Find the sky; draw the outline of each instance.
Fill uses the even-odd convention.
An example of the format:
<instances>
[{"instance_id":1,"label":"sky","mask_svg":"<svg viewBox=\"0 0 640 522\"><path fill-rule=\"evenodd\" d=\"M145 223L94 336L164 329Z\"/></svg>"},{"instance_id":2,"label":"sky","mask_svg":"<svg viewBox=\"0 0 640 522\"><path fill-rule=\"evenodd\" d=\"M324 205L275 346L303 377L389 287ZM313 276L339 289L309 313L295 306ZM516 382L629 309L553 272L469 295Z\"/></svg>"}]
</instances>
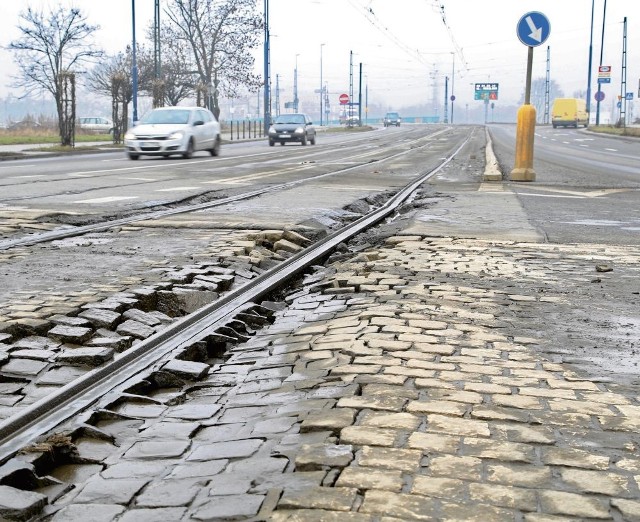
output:
<instances>
[{"instance_id":1,"label":"sky","mask_svg":"<svg viewBox=\"0 0 640 522\"><path fill-rule=\"evenodd\" d=\"M353 71L354 92L357 97L360 63L363 71L363 99L393 111L411 105L424 104L439 112L444 102L445 75L449 78L448 95L454 94L457 108L483 104L474 100L474 83L491 81L500 84L497 104L512 105L520 103L525 88L527 48L517 37L516 26L521 17L531 11L541 12L550 20L550 37L541 45L534 48L533 78L546 77L548 46L549 52L550 76L568 96L587 89L592 0L268 0L271 43L271 78L273 90L278 77L281 103L293 99L294 71L297 67L299 97L303 105L319 104L320 71L333 105L338 105L338 95L349 92L350 75ZM112 54L122 50L131 42L132 0L0 0L2 7L0 22L0 97L22 94L9 85L16 71L11 52L4 48L17 36L18 14L28 6L47 9L58 4L79 7L92 23L101 25L95 36L96 43ZM637 96L640 76L640 0L607 0L602 65L612 65L612 84L602 86L607 102L616 99L621 90L623 18L627 17L627 91ZM593 32L592 93L597 91L597 77L600 60L605 0L593 0L595 6ZM153 17L154 0L134 0L135 4L137 37L141 40ZM256 73L263 75L262 45L256 52ZM256 0L257 9L262 13L265 0Z\"/></svg>"}]
</instances>

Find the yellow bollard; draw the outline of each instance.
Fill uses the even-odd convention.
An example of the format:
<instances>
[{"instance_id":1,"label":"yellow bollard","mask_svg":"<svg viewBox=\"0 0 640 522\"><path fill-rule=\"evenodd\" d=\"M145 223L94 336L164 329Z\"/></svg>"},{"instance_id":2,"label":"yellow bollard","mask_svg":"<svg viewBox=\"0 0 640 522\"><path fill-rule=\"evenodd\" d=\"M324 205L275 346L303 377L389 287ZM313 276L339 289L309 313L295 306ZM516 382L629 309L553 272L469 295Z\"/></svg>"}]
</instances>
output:
<instances>
[{"instance_id":1,"label":"yellow bollard","mask_svg":"<svg viewBox=\"0 0 640 522\"><path fill-rule=\"evenodd\" d=\"M510 175L511 181L535 181L536 174L533 168L533 158L534 142L536 119L536 112L535 107L529 104L525 104L520 107L517 114L516 144L515 161L515 165Z\"/></svg>"}]
</instances>

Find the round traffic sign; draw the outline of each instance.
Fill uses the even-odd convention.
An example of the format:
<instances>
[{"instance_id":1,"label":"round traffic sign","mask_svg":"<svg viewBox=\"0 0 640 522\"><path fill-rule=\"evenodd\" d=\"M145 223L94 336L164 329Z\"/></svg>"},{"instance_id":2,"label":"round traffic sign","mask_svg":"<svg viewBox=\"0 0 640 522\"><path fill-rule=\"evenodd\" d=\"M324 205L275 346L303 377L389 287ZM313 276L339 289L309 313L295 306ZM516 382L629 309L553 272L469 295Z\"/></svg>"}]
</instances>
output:
<instances>
[{"instance_id":1,"label":"round traffic sign","mask_svg":"<svg viewBox=\"0 0 640 522\"><path fill-rule=\"evenodd\" d=\"M550 33L550 23L547 17L543 14L536 11L531 11L522 16L517 25L517 34L520 41L525 45L531 47L539 46L546 41Z\"/></svg>"},{"instance_id":2,"label":"round traffic sign","mask_svg":"<svg viewBox=\"0 0 640 522\"><path fill-rule=\"evenodd\" d=\"M594 97L596 101L603 101L605 98L605 93L602 91L597 91Z\"/></svg>"},{"instance_id":3,"label":"round traffic sign","mask_svg":"<svg viewBox=\"0 0 640 522\"><path fill-rule=\"evenodd\" d=\"M340 104L345 104L349 103L349 99L350 99L348 94L342 94L339 96L339 100Z\"/></svg>"},{"instance_id":4,"label":"round traffic sign","mask_svg":"<svg viewBox=\"0 0 640 522\"><path fill-rule=\"evenodd\" d=\"M455 101L456 98L455 95L451 95L450 98L451 101Z\"/></svg>"}]
</instances>

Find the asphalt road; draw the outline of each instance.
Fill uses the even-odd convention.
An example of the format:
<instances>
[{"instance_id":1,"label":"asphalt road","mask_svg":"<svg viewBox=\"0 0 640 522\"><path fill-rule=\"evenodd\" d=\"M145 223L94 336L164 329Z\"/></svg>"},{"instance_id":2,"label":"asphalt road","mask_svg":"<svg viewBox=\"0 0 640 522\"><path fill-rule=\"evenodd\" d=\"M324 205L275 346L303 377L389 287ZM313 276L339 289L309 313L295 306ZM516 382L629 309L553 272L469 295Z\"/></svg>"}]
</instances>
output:
<instances>
[{"instance_id":1,"label":"asphalt road","mask_svg":"<svg viewBox=\"0 0 640 522\"><path fill-rule=\"evenodd\" d=\"M593 243L616 245L640 245L640 209L638 205L638 193L640 189L640 144L638 139L610 137L582 130L564 129L554 129L550 127L537 127L535 139L534 164L537 179L533 182L513 183L509 186L518 196L530 219L550 242ZM504 172L508 175L514 164L515 140L515 125L496 125L490 127L494 148Z\"/></svg>"}]
</instances>

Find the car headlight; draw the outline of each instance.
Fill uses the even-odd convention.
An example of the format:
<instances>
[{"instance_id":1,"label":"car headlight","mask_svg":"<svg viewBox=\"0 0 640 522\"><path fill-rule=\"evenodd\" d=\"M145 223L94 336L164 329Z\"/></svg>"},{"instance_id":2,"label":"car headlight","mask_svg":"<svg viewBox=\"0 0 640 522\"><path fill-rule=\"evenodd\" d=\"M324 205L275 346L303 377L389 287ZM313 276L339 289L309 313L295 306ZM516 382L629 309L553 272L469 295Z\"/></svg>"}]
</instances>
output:
<instances>
[{"instance_id":1,"label":"car headlight","mask_svg":"<svg viewBox=\"0 0 640 522\"><path fill-rule=\"evenodd\" d=\"M178 131L169 135L168 139L174 139L179 140L183 138L184 134L182 131Z\"/></svg>"},{"instance_id":2,"label":"car headlight","mask_svg":"<svg viewBox=\"0 0 640 522\"><path fill-rule=\"evenodd\" d=\"M299 127L295 129L295 133L300 134L305 132L304 128L303 127Z\"/></svg>"},{"instance_id":3,"label":"car headlight","mask_svg":"<svg viewBox=\"0 0 640 522\"><path fill-rule=\"evenodd\" d=\"M135 134L131 132L126 132L128 133L125 133L124 139L129 140L134 140L136 139L136 135Z\"/></svg>"},{"instance_id":4,"label":"car headlight","mask_svg":"<svg viewBox=\"0 0 640 522\"><path fill-rule=\"evenodd\" d=\"M274 127L270 127L268 131L269 134L276 134L276 131Z\"/></svg>"}]
</instances>

